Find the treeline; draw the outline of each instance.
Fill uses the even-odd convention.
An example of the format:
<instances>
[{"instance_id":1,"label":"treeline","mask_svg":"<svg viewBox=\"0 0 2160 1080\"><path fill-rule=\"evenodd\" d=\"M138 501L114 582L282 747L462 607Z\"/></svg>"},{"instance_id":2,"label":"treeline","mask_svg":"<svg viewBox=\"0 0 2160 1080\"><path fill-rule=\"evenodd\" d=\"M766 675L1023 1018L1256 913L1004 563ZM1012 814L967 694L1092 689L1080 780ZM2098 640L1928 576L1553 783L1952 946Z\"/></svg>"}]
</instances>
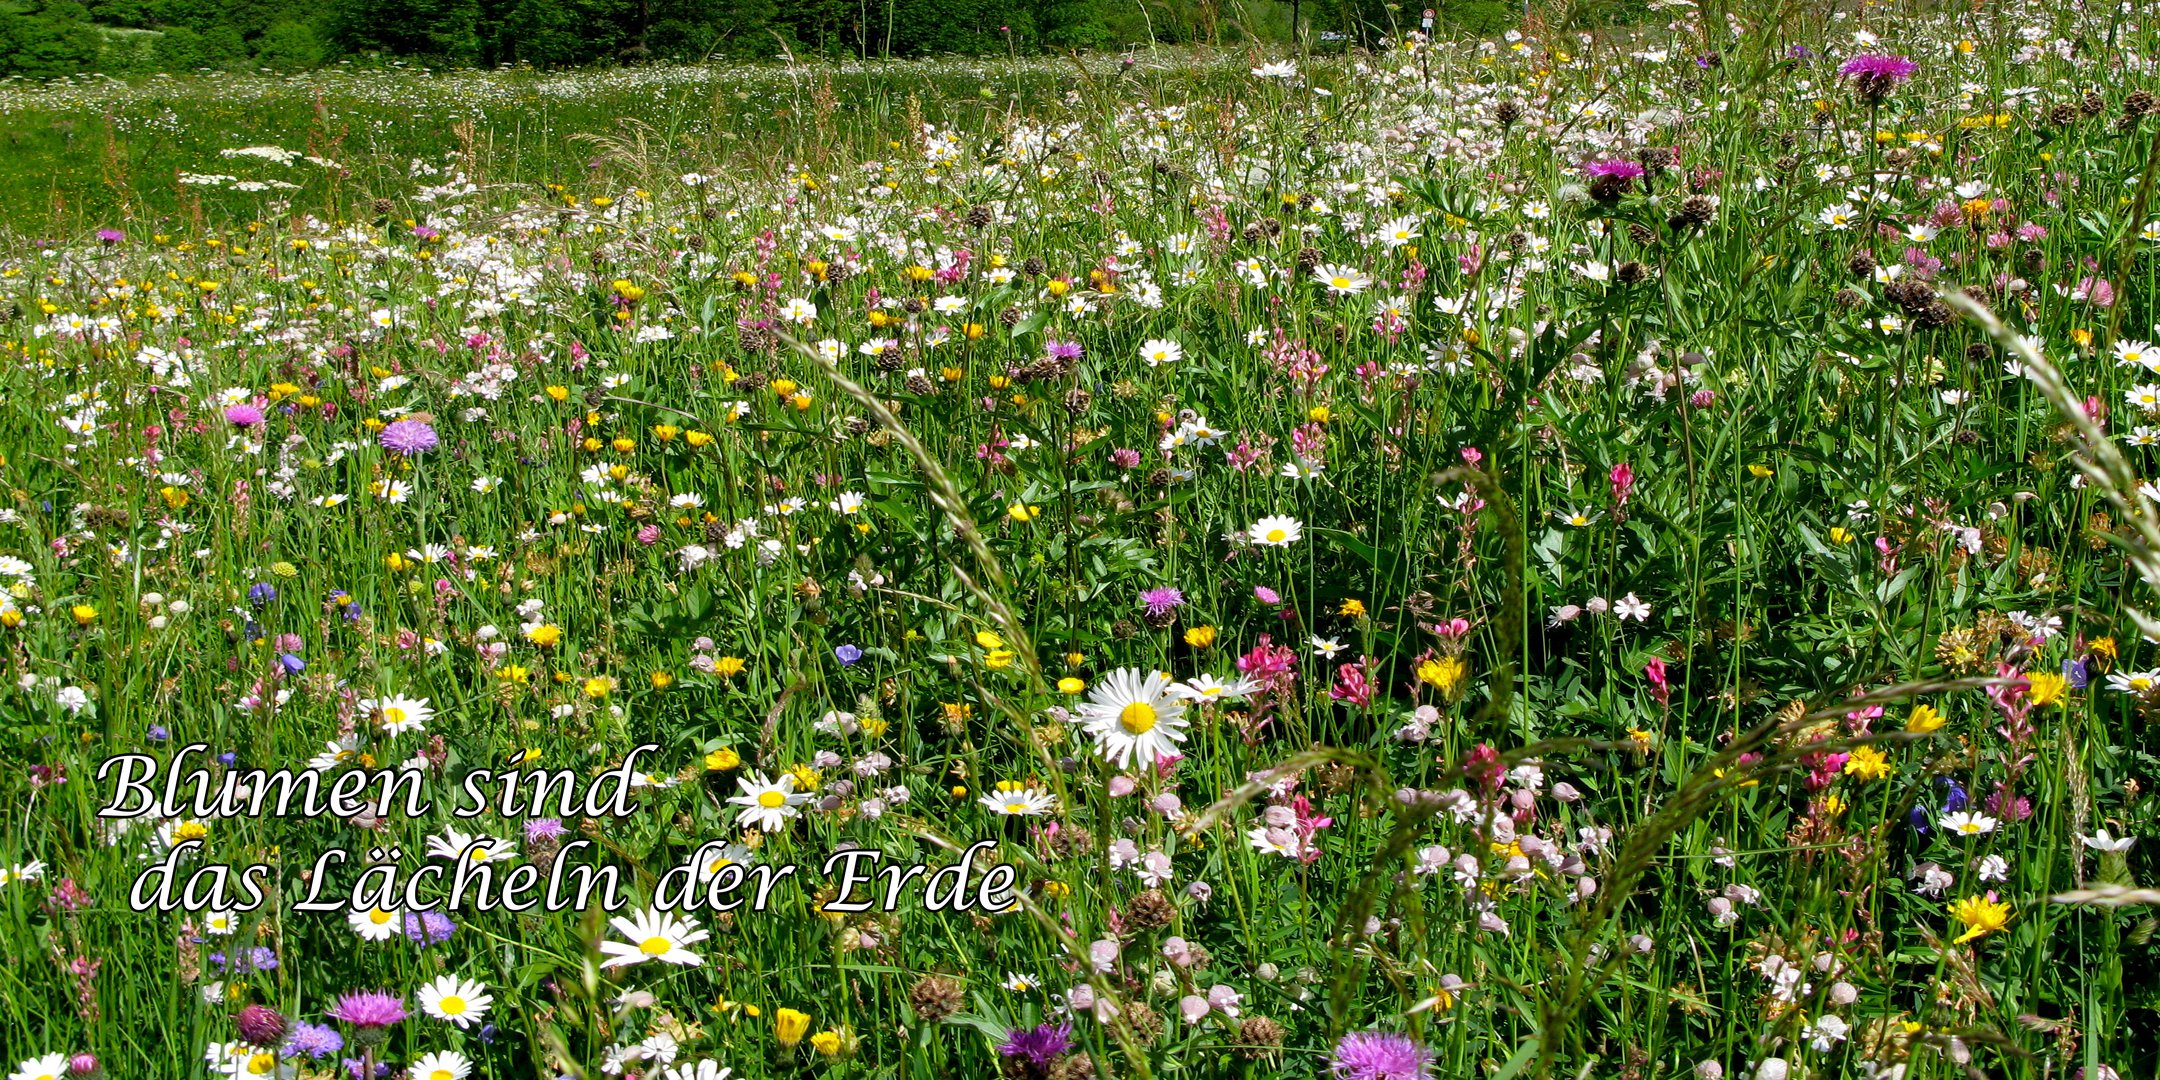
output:
<instances>
[{"instance_id":1,"label":"treeline","mask_svg":"<svg viewBox=\"0 0 2160 1080\"><path fill-rule=\"evenodd\" d=\"M92 72L119 75L202 70L300 70L332 62L404 60L438 66L530 65L544 67L794 55L864 56L987 55L1107 48L1135 42L1290 40L1293 11L1304 38L1349 41L1385 36L1417 26L1418 8L1375 0L0 0L0 76L46 77ZM1460 0L1442 5L1444 19L1467 30L1489 30L1513 13L1507 0Z\"/></svg>"}]
</instances>

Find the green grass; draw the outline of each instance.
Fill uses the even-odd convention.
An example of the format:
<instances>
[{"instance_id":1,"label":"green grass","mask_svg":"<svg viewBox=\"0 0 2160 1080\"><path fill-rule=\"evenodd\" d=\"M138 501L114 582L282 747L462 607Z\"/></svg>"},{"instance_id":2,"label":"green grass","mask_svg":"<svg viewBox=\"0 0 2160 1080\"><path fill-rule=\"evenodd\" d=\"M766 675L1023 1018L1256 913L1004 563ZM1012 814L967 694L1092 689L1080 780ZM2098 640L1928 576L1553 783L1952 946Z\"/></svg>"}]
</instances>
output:
<instances>
[{"instance_id":1,"label":"green grass","mask_svg":"<svg viewBox=\"0 0 2160 1080\"><path fill-rule=\"evenodd\" d=\"M1204 52L1071 62L658 69L600 74L346 72L1 90L13 249L0 268L0 532L4 868L43 868L0 887L0 1054L94 1054L111 1076L199 1076L247 1004L319 1024L345 991L386 989L415 1011L369 1053L398 1070L455 1050L482 1076L601 1075L647 1039L752 1076L1323 1077L1346 1034L1402 1033L1446 1076L1792 1077L2149 1076L2157 1059L2152 894L2106 892L2152 879L2155 664L2140 623L2160 568L2150 472L2154 129L2116 60L2152 34L2036 8L1973 18L1883 16L1869 28L1921 71L1876 103L1836 73L1852 41L1749 26L1709 64L1694 33L1456 44L1298 62ZM642 906L660 876L714 840L804 868L768 912L699 916L701 965L602 968L603 912L458 912L447 942L367 941L340 917L293 910L322 851L397 847L405 875L450 828L509 840L532 866L578 838ZM438 805L420 818L100 822L102 759L200 742L238 768L424 769ZM823 860L844 844L936 865L989 838L1028 898L1013 914L823 913ZM530 834L525 818L451 816L459 780L512 758L597 777L649 742L637 812ZM136 876L199 828L197 866L269 864L276 894L217 934L206 916L130 910ZM1124 713L1117 687L1152 672L1259 682L1239 699ZM493 994L486 1033L418 1014L422 985L454 974ZM787 772L816 791L781 828L751 831L730 797ZM995 1050L1014 1029L1071 1021L1072 1048L1036 1064ZM1125 768L1105 751L1184 724L1175 766ZM1046 814L1014 820L979 801L1002 781L1033 789ZM1584 163L1650 157L1650 177L1603 190ZM349 1024L345 1054L253 1062L324 1077L360 1045ZM2020 57L2026 25L2078 46ZM411 731L380 706L395 697L433 714ZM417 416L441 443L395 451Z\"/></svg>"}]
</instances>

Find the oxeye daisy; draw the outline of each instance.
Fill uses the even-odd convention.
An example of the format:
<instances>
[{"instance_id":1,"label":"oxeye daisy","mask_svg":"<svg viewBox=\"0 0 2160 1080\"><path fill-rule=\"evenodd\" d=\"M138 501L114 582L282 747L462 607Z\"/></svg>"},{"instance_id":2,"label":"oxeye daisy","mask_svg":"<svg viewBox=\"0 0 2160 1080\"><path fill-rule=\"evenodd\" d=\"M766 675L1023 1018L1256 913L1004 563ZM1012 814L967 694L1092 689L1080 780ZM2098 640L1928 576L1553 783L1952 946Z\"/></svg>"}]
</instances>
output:
<instances>
[{"instance_id":1,"label":"oxeye daisy","mask_svg":"<svg viewBox=\"0 0 2160 1080\"><path fill-rule=\"evenodd\" d=\"M1235 700L1248 696L1258 688L1256 684L1242 677L1227 683L1212 674L1202 674L1182 683L1171 686L1169 692L1190 702L1220 701Z\"/></svg>"},{"instance_id":2,"label":"oxeye daisy","mask_svg":"<svg viewBox=\"0 0 2160 1080\"><path fill-rule=\"evenodd\" d=\"M391 696L380 699L363 699L356 704L360 712L375 715L385 734L392 736L424 730L426 722L434 715L428 699L413 699L400 696Z\"/></svg>"},{"instance_id":3,"label":"oxeye daisy","mask_svg":"<svg viewBox=\"0 0 2160 1080\"><path fill-rule=\"evenodd\" d=\"M789 820L799 813L799 806L810 798L809 793L795 791L796 779L792 774L783 774L776 780L768 779L762 772L754 772L737 778L741 793L727 801L743 808L737 815L737 823L746 828L754 828L764 832L774 832L785 828Z\"/></svg>"},{"instance_id":4,"label":"oxeye daisy","mask_svg":"<svg viewBox=\"0 0 2160 1080\"><path fill-rule=\"evenodd\" d=\"M1944 815L1938 823L1947 832L1962 836L1977 836L1989 834L1995 830L1998 823L1995 819L1984 814L1961 811Z\"/></svg>"},{"instance_id":5,"label":"oxeye daisy","mask_svg":"<svg viewBox=\"0 0 2160 1080\"><path fill-rule=\"evenodd\" d=\"M665 1068L660 1075L662 1080L728 1080L733 1074L732 1069L720 1066L717 1062L711 1059L704 1059Z\"/></svg>"},{"instance_id":6,"label":"oxeye daisy","mask_svg":"<svg viewBox=\"0 0 2160 1080\"><path fill-rule=\"evenodd\" d=\"M482 983L445 973L423 985L415 996L423 1012L432 1017L466 1028L484 1018L492 1002L492 997Z\"/></svg>"},{"instance_id":7,"label":"oxeye daisy","mask_svg":"<svg viewBox=\"0 0 2160 1080\"><path fill-rule=\"evenodd\" d=\"M1014 781L1000 781L993 792L987 793L979 799L980 804L995 813L1006 816L1040 816L1052 812L1056 806L1055 797L1047 791Z\"/></svg>"},{"instance_id":8,"label":"oxeye daisy","mask_svg":"<svg viewBox=\"0 0 2160 1080\"><path fill-rule=\"evenodd\" d=\"M2112 672L2107 675L2107 685L2111 690L2142 696L2151 692L2160 685L2160 668L2143 671Z\"/></svg>"},{"instance_id":9,"label":"oxeye daisy","mask_svg":"<svg viewBox=\"0 0 2160 1080\"><path fill-rule=\"evenodd\" d=\"M1168 691L1173 682L1168 674L1157 672L1144 674L1135 668L1119 668L1097 683L1086 701L1076 707L1080 718L1104 758L1122 768L1155 762L1159 758L1177 754L1176 744L1185 741L1184 703Z\"/></svg>"},{"instance_id":10,"label":"oxeye daisy","mask_svg":"<svg viewBox=\"0 0 2160 1080\"><path fill-rule=\"evenodd\" d=\"M741 865L746 866L754 861L754 854L743 844L724 843L707 843L700 849L696 868L698 879L701 884L709 881L731 865Z\"/></svg>"},{"instance_id":11,"label":"oxeye daisy","mask_svg":"<svg viewBox=\"0 0 2160 1080\"><path fill-rule=\"evenodd\" d=\"M351 929L365 941L384 941L394 939L399 933L403 922L398 911L379 908L351 909L347 914L347 922Z\"/></svg>"},{"instance_id":12,"label":"oxeye daisy","mask_svg":"<svg viewBox=\"0 0 2160 1080\"><path fill-rule=\"evenodd\" d=\"M2160 350L2156 350L2151 342L2124 339L2116 341L2112 348L2118 366L2140 366L2152 371L2160 372Z\"/></svg>"},{"instance_id":13,"label":"oxeye daisy","mask_svg":"<svg viewBox=\"0 0 2160 1080\"><path fill-rule=\"evenodd\" d=\"M1379 231L1381 242L1390 249L1403 247L1418 240L1422 236L1419 221L1414 217L1405 216L1394 219L1382 225Z\"/></svg>"},{"instance_id":14,"label":"oxeye daisy","mask_svg":"<svg viewBox=\"0 0 2160 1080\"><path fill-rule=\"evenodd\" d=\"M455 1051L436 1051L424 1055L414 1060L406 1073L409 1080L463 1080L470 1075L472 1068L470 1061L463 1055Z\"/></svg>"},{"instance_id":15,"label":"oxeye daisy","mask_svg":"<svg viewBox=\"0 0 2160 1080\"><path fill-rule=\"evenodd\" d=\"M1270 516L1259 519L1246 531L1252 542L1262 546L1289 547L1302 537L1302 523L1295 518L1284 516Z\"/></svg>"},{"instance_id":16,"label":"oxeye daisy","mask_svg":"<svg viewBox=\"0 0 2160 1080\"><path fill-rule=\"evenodd\" d=\"M59 1080L69 1069L69 1056L64 1053L53 1053L23 1061L12 1075L9 1080Z\"/></svg>"},{"instance_id":17,"label":"oxeye daisy","mask_svg":"<svg viewBox=\"0 0 2160 1080\"><path fill-rule=\"evenodd\" d=\"M699 966L704 962L686 946L707 940L708 932L698 928L693 920L648 908L628 917L616 916L609 921L628 942L603 940L599 946L601 952L609 957L599 966L606 968L629 966L653 960L676 965Z\"/></svg>"},{"instance_id":18,"label":"oxeye daisy","mask_svg":"<svg viewBox=\"0 0 2160 1080\"><path fill-rule=\"evenodd\" d=\"M427 852L429 856L457 861L465 858L476 864L488 862L501 862L515 855L517 850L509 842L480 834L469 834L455 828L446 827L441 835L432 835L427 838Z\"/></svg>"},{"instance_id":19,"label":"oxeye daisy","mask_svg":"<svg viewBox=\"0 0 2160 1080\"><path fill-rule=\"evenodd\" d=\"M1146 342L1141 348L1141 358L1150 367L1176 363L1182 358L1183 350L1178 342L1161 339L1153 339Z\"/></svg>"},{"instance_id":20,"label":"oxeye daisy","mask_svg":"<svg viewBox=\"0 0 2160 1080\"><path fill-rule=\"evenodd\" d=\"M1373 278L1363 272L1347 266L1329 264L1316 267L1313 274L1333 296L1343 296L1361 293L1371 286Z\"/></svg>"}]
</instances>

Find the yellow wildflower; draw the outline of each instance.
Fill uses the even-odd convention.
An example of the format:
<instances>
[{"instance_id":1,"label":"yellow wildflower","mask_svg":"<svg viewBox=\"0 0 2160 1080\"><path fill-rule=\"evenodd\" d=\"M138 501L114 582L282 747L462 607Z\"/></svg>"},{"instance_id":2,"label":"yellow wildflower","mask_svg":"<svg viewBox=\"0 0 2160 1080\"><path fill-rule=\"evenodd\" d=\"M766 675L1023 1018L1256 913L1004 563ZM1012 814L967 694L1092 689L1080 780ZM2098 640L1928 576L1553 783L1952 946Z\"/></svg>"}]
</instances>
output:
<instances>
[{"instance_id":1,"label":"yellow wildflower","mask_svg":"<svg viewBox=\"0 0 2160 1080\"><path fill-rule=\"evenodd\" d=\"M2011 906L1998 900L1995 893L1991 891L1984 896L1969 896L1952 904L1951 914L1966 925L1966 931L1955 939L1955 943L1962 944L2005 929L2012 911Z\"/></svg>"}]
</instances>

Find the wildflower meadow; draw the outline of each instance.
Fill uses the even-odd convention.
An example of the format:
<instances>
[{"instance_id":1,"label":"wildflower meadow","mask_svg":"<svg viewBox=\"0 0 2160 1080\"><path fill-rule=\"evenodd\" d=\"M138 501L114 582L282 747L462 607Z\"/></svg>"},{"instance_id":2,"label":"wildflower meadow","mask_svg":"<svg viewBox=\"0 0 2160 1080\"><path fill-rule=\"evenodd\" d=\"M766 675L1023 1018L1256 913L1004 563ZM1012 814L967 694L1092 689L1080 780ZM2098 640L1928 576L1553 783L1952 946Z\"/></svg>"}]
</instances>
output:
<instances>
[{"instance_id":1,"label":"wildflower meadow","mask_svg":"<svg viewBox=\"0 0 2160 1080\"><path fill-rule=\"evenodd\" d=\"M2160 1067L2155 781L2160 779L2159 25L2139 3L1737 5L1659 0L1619 24L1527 16L1501 36L1455 39L1414 12L1377 48L1162 47L1064 57L657 65L588 72L361 70L0 83L12 199L0 219L0 1059L11 1080L942 1077L1686 1080L2146 1080Z\"/></svg>"}]
</instances>

